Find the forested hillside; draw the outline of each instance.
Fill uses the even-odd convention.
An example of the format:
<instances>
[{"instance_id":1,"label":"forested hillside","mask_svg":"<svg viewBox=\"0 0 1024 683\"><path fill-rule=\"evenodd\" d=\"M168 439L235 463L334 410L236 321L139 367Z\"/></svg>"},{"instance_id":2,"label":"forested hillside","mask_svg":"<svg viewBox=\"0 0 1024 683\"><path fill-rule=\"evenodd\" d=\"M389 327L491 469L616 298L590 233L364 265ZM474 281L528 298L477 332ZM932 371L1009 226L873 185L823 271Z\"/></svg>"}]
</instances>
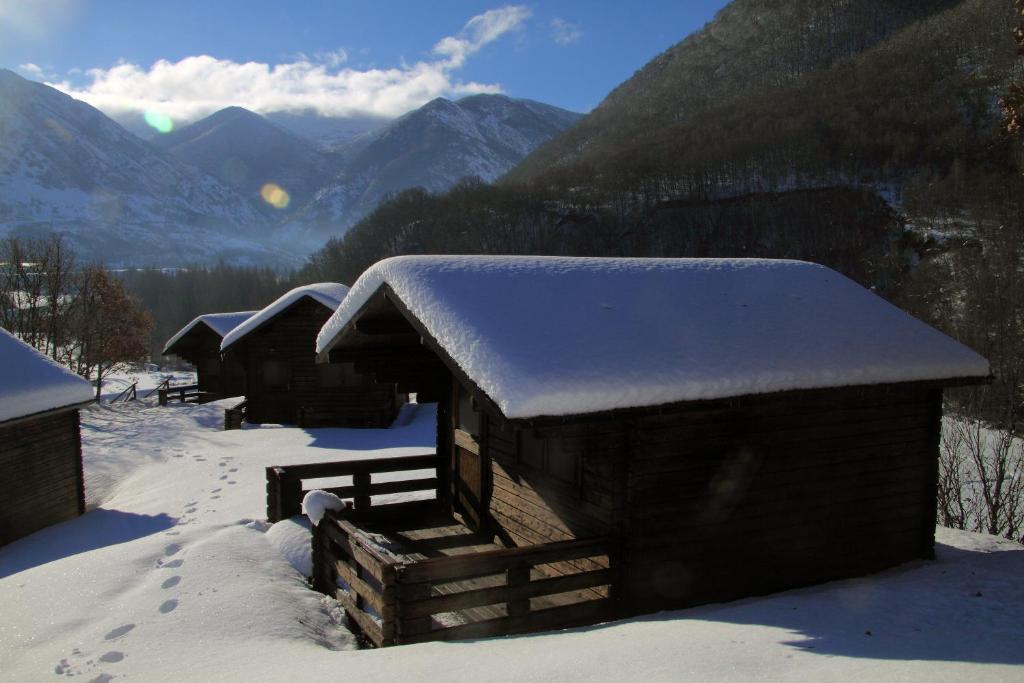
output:
<instances>
[{"instance_id":1,"label":"forested hillside","mask_svg":"<svg viewBox=\"0 0 1024 683\"><path fill-rule=\"evenodd\" d=\"M998 377L969 410L1016 424L1024 404L1016 378L1024 375L1024 336L1019 269L1024 232L1024 189L1019 168L1020 144L1000 134L998 98L1022 73L1015 56L1013 5L982 0L904 2L827 0L735 0L702 30L653 60L574 127L535 152L495 186L466 182L442 195L413 189L391 197L343 238L332 241L310 259L301 279L351 281L373 261L396 254L442 252L665 256L752 256L801 258L830 265L975 347L992 360Z\"/></svg>"}]
</instances>

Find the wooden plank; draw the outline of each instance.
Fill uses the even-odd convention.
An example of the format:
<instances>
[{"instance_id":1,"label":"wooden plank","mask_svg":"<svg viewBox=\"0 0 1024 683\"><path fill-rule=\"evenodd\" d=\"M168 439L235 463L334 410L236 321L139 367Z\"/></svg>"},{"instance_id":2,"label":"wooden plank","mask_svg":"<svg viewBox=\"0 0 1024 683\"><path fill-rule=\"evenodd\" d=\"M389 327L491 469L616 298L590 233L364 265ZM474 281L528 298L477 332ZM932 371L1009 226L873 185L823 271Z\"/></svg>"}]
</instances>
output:
<instances>
[{"instance_id":1,"label":"wooden plank","mask_svg":"<svg viewBox=\"0 0 1024 683\"><path fill-rule=\"evenodd\" d=\"M429 490L436 491L438 484L437 478L421 479L376 483L369 485L368 490L371 496L397 493L423 491ZM357 486L349 486L321 489L342 498L351 498L356 494Z\"/></svg>"},{"instance_id":2,"label":"wooden plank","mask_svg":"<svg viewBox=\"0 0 1024 683\"><path fill-rule=\"evenodd\" d=\"M925 444L929 432L927 428L919 428L871 435L852 435L806 442L798 447L803 451L810 452L818 451L823 455L831 453L874 447L902 446L910 444ZM673 448L647 458L637 458L631 461L630 466L631 475L655 474L685 469L691 466L685 456L687 449L677 443ZM733 439L723 439L717 442L711 441L702 443L699 451L691 449L694 454L701 453L714 454L741 446L753 447L753 444L742 444ZM777 452L788 447L796 448L796 444L777 443L764 447L770 452ZM649 449L645 449L649 455L653 452Z\"/></svg>"},{"instance_id":3,"label":"wooden plank","mask_svg":"<svg viewBox=\"0 0 1024 683\"><path fill-rule=\"evenodd\" d=\"M416 583L424 581L454 580L501 572L511 568L604 555L609 554L611 539L603 538L574 540L529 547L503 549L462 556L432 558L398 568L398 583Z\"/></svg>"},{"instance_id":4,"label":"wooden plank","mask_svg":"<svg viewBox=\"0 0 1024 683\"><path fill-rule=\"evenodd\" d=\"M435 453L421 455L369 460L353 460L283 466L282 468L288 475L303 479L308 479L352 475L358 473L374 473L435 469Z\"/></svg>"},{"instance_id":5,"label":"wooden plank","mask_svg":"<svg viewBox=\"0 0 1024 683\"><path fill-rule=\"evenodd\" d=\"M401 586L399 594L398 611L402 617L420 617L443 612L456 611L469 608L568 592L605 585L610 586L615 577L615 572L611 569L602 569L596 571L582 572L553 578L537 579L514 586L508 585L464 591L446 595L433 596L418 600L409 600L403 591L413 586L420 586L425 584L413 584L409 586Z\"/></svg>"},{"instance_id":6,"label":"wooden plank","mask_svg":"<svg viewBox=\"0 0 1024 683\"><path fill-rule=\"evenodd\" d=\"M394 597L394 585L385 585L379 590L358 577L355 570L344 559L336 559L333 564L334 571L364 600L370 604L373 608L385 621L394 617L395 608Z\"/></svg>"},{"instance_id":7,"label":"wooden plank","mask_svg":"<svg viewBox=\"0 0 1024 683\"><path fill-rule=\"evenodd\" d=\"M454 443L456 446L464 449L475 455L480 456L480 446L477 440L470 434L460 429L455 428L453 431Z\"/></svg>"},{"instance_id":8,"label":"wooden plank","mask_svg":"<svg viewBox=\"0 0 1024 683\"><path fill-rule=\"evenodd\" d=\"M377 622L368 614L358 607L355 600L345 591L340 588L334 588L333 597L345 608L346 616L353 620L362 633L367 637L378 647L382 647L389 643L385 641L395 637L391 628L387 633L383 630L382 625Z\"/></svg>"},{"instance_id":9,"label":"wooden plank","mask_svg":"<svg viewBox=\"0 0 1024 683\"><path fill-rule=\"evenodd\" d=\"M320 525L329 524L323 529L330 539L341 547L342 551L355 560L359 566L380 583L390 583L394 578L394 570L393 561L379 554L379 552L363 543L356 537L351 536L335 526L330 525L326 517Z\"/></svg>"}]
</instances>

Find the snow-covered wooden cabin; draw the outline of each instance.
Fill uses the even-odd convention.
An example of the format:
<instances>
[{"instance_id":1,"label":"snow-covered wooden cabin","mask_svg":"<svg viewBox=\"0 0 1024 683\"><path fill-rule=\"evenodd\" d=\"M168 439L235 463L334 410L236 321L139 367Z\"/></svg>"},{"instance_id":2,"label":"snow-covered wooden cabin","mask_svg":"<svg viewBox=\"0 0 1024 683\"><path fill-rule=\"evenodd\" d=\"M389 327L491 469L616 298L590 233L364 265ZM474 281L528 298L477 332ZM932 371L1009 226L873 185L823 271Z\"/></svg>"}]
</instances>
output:
<instances>
[{"instance_id":1,"label":"snow-covered wooden cabin","mask_svg":"<svg viewBox=\"0 0 1024 683\"><path fill-rule=\"evenodd\" d=\"M370 639L381 645L535 630L760 594L873 571L933 554L942 387L987 380L987 360L830 269L803 261L412 256L384 260L366 271L317 338L321 362L350 363L439 405L435 474L418 488L437 491L429 503L382 504L372 495L413 490L413 482L374 481L380 473L404 469L398 460L278 468L268 472L271 517L292 514L311 477L352 474L354 484L334 491L354 498L354 509L326 515L313 538L317 586L338 596ZM404 470L431 466L422 458L410 458Z\"/></svg>"},{"instance_id":2,"label":"snow-covered wooden cabin","mask_svg":"<svg viewBox=\"0 0 1024 683\"><path fill-rule=\"evenodd\" d=\"M233 329L254 315L256 311L204 314L195 318L168 340L163 350L163 355L175 355L194 366L197 374L197 387L201 396L212 399L243 395L245 391L245 368L236 358L222 359L220 348L223 338Z\"/></svg>"},{"instance_id":3,"label":"snow-covered wooden cabin","mask_svg":"<svg viewBox=\"0 0 1024 683\"><path fill-rule=\"evenodd\" d=\"M224 335L220 349L226 363L238 362L246 369L244 419L251 423L297 424L301 426L373 427L387 426L397 413L399 398L393 385L377 384L369 377L355 373L351 364L316 365L315 342L319 330L336 310L348 291L346 286L334 283L319 283L292 289Z\"/></svg>"},{"instance_id":4,"label":"snow-covered wooden cabin","mask_svg":"<svg viewBox=\"0 0 1024 683\"><path fill-rule=\"evenodd\" d=\"M84 512L84 490L79 419L79 409L93 400L94 389L91 384L14 337L0 328L0 491L0 547L47 526L70 519Z\"/></svg>"}]
</instances>

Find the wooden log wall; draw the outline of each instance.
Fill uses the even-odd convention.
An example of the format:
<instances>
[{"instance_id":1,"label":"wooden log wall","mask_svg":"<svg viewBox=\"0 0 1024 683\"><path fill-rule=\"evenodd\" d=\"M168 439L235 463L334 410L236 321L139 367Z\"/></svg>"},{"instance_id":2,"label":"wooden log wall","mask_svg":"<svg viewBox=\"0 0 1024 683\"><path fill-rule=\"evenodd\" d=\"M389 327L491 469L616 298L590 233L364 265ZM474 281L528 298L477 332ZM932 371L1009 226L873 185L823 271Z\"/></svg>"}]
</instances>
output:
<instances>
[{"instance_id":1,"label":"wooden log wall","mask_svg":"<svg viewBox=\"0 0 1024 683\"><path fill-rule=\"evenodd\" d=\"M519 547L603 536L619 538L623 529L626 440L629 431L621 422L587 423L531 430L530 437L549 443L545 446L560 457L576 459L578 474L574 484L522 463L521 442L527 436L489 416L486 431L486 451L490 461L491 483L488 510L499 537L505 544ZM587 559L542 567L544 571L553 576L600 569L609 566L607 561L595 562Z\"/></svg>"},{"instance_id":2,"label":"wooden log wall","mask_svg":"<svg viewBox=\"0 0 1024 683\"><path fill-rule=\"evenodd\" d=\"M928 557L933 553L938 445L941 422L941 390L892 386L819 392L716 403L673 414L637 419L628 476L624 599L635 613L738 598L872 572L917 558Z\"/></svg>"},{"instance_id":3,"label":"wooden log wall","mask_svg":"<svg viewBox=\"0 0 1024 683\"><path fill-rule=\"evenodd\" d=\"M304 426L384 427L390 424L398 408L398 395L393 384L374 384L370 376L362 386L323 387L315 361L315 339L320 329L332 313L330 309L308 298L304 298L261 329L243 340L247 378L247 420L256 423L264 422L299 423L301 417ZM263 385L262 363L271 357L285 359L290 365L290 380L287 390L271 390Z\"/></svg>"},{"instance_id":4,"label":"wooden log wall","mask_svg":"<svg viewBox=\"0 0 1024 683\"><path fill-rule=\"evenodd\" d=\"M82 513L85 505L78 410L72 410L0 427L0 480L3 491L0 509L0 547L47 526L73 518Z\"/></svg>"}]
</instances>

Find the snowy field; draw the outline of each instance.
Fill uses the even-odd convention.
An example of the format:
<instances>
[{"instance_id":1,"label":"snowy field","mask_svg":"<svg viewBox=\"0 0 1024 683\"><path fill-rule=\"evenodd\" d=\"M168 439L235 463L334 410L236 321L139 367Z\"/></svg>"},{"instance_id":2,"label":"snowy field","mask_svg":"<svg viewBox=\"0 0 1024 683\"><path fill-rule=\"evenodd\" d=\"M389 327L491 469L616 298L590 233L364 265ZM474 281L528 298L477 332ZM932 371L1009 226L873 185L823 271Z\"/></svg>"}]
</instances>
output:
<instances>
[{"instance_id":1,"label":"snowy field","mask_svg":"<svg viewBox=\"0 0 1024 683\"><path fill-rule=\"evenodd\" d=\"M266 528L264 467L275 464L410 455L433 449L433 412L423 405L402 425L386 430L263 428L222 432L222 409L229 401L201 406L103 405L82 412L89 513L80 518L45 530L0 549L0 679L13 681L82 680L424 680L442 676L450 680L903 680L1024 680L1024 547L986 536L939 529L938 561L914 563L873 576L759 598L547 634L358 651L336 603L313 592L277 548L286 527Z\"/></svg>"}]
</instances>

